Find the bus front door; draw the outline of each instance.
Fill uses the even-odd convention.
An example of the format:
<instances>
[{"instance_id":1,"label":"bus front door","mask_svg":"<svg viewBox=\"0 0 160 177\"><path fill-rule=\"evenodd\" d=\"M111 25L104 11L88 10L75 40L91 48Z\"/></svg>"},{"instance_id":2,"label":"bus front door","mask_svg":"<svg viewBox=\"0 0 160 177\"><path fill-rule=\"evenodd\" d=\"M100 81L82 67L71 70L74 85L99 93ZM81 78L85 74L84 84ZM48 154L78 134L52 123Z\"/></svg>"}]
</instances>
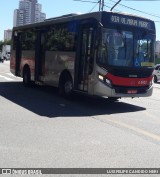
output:
<instances>
[{"instance_id":1,"label":"bus front door","mask_svg":"<svg viewBox=\"0 0 160 177\"><path fill-rule=\"evenodd\" d=\"M41 81L41 77L43 74L44 59L45 55L44 46L45 35L44 35L45 33L44 32L39 30L38 32L37 30L36 37L36 42L35 40L36 45L34 46L36 46L35 51L35 81L37 81L37 82Z\"/></svg>"},{"instance_id":2,"label":"bus front door","mask_svg":"<svg viewBox=\"0 0 160 177\"><path fill-rule=\"evenodd\" d=\"M89 76L92 72L93 68L93 58L94 60L93 53L93 45L94 27L93 29L92 25L86 24L82 24L80 28L80 33L78 41L78 48L76 64L75 79L75 83L76 89L80 90L81 91L88 92L89 84Z\"/></svg>"}]
</instances>

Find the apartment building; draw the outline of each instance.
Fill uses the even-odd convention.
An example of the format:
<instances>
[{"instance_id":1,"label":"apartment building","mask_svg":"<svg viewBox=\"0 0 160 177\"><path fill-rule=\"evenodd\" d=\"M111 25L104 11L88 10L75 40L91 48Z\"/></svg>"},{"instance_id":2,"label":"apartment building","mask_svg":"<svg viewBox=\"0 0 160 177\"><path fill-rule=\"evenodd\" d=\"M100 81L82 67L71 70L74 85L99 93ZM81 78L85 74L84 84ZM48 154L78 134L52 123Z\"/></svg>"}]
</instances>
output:
<instances>
[{"instance_id":1,"label":"apartment building","mask_svg":"<svg viewBox=\"0 0 160 177\"><path fill-rule=\"evenodd\" d=\"M19 3L19 8L14 10L14 16L13 25L14 27L17 26L28 24L34 23L37 22L44 21L46 18L46 14L42 12L42 5L37 2L39 1L35 0L20 0Z\"/></svg>"},{"instance_id":2,"label":"apartment building","mask_svg":"<svg viewBox=\"0 0 160 177\"><path fill-rule=\"evenodd\" d=\"M12 34L12 30L10 29L6 30L4 30L4 41L6 40L8 40L6 41L11 40Z\"/></svg>"}]
</instances>

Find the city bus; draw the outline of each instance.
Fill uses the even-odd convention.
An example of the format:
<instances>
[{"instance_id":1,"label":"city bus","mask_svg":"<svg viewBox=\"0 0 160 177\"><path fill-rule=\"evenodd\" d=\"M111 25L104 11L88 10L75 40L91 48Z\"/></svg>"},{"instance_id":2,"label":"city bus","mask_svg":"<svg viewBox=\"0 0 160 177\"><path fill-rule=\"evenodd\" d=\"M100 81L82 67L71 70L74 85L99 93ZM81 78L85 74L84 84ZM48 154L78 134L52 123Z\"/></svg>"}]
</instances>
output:
<instances>
[{"instance_id":1,"label":"city bus","mask_svg":"<svg viewBox=\"0 0 160 177\"><path fill-rule=\"evenodd\" d=\"M23 78L23 83L25 86L29 86L33 83L43 85L53 86L58 88L60 94L66 97L71 97L74 92L84 93L85 94L106 97L111 100L116 100L123 97L146 97L152 95L153 87L154 54L155 42L156 38L154 22L148 19L129 14L102 11L83 14L70 14L48 19L42 22L15 27L13 28L10 66L10 70L13 75Z\"/></svg>"}]
</instances>

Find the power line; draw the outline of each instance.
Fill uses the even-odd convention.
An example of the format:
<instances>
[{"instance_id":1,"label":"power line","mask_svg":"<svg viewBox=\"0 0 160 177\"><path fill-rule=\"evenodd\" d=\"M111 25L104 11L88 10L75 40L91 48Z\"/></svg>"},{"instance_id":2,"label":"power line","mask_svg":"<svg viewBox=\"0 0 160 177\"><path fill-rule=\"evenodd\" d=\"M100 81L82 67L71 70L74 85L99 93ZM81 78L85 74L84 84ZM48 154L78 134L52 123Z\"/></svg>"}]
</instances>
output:
<instances>
[{"instance_id":1,"label":"power line","mask_svg":"<svg viewBox=\"0 0 160 177\"><path fill-rule=\"evenodd\" d=\"M111 2L116 3L112 8L108 6L106 6L104 0L95 1L87 0L72 0L74 1L87 2L92 3L96 3L96 6L94 6L91 10L91 11L96 7L99 2L99 11L103 11L104 7L110 8L111 12L112 11L114 7L119 3L120 7L121 6L129 9L135 11L148 15L158 18L160 18L160 16L158 15L146 12L140 10L127 6L120 3L118 2L122 1L120 0L116 2L112 0L110 0ZM160 1L160 0L124 0L127 1ZM115 9L115 11L121 12L120 11Z\"/></svg>"},{"instance_id":2,"label":"power line","mask_svg":"<svg viewBox=\"0 0 160 177\"><path fill-rule=\"evenodd\" d=\"M73 1L86 2L92 3L96 3L96 6L93 7L92 10L97 6L98 3L99 5L99 11L103 11L104 5L104 0L93 1L87 0L73 0Z\"/></svg>"},{"instance_id":3,"label":"power line","mask_svg":"<svg viewBox=\"0 0 160 177\"><path fill-rule=\"evenodd\" d=\"M118 1L117 2L111 9L112 12L113 8L121 2L121 0L120 0Z\"/></svg>"},{"instance_id":4,"label":"power line","mask_svg":"<svg viewBox=\"0 0 160 177\"><path fill-rule=\"evenodd\" d=\"M160 1L160 0L123 0L126 1Z\"/></svg>"},{"instance_id":5,"label":"power line","mask_svg":"<svg viewBox=\"0 0 160 177\"><path fill-rule=\"evenodd\" d=\"M119 5L132 10L135 11L148 15L158 18L160 18L160 16L158 16L155 14L153 14L146 12L136 9L135 9L131 7L129 7L120 3ZM109 1L116 3L115 1L111 0ZM135 0L137 1L139 0ZM148 1L149 1L150 0L148 0Z\"/></svg>"},{"instance_id":6,"label":"power line","mask_svg":"<svg viewBox=\"0 0 160 177\"><path fill-rule=\"evenodd\" d=\"M87 2L93 3L97 3L97 1L93 1L85 0L72 0L74 1Z\"/></svg>"},{"instance_id":7,"label":"power line","mask_svg":"<svg viewBox=\"0 0 160 177\"><path fill-rule=\"evenodd\" d=\"M99 3L98 1L95 6L89 11L92 12L92 11Z\"/></svg>"}]
</instances>

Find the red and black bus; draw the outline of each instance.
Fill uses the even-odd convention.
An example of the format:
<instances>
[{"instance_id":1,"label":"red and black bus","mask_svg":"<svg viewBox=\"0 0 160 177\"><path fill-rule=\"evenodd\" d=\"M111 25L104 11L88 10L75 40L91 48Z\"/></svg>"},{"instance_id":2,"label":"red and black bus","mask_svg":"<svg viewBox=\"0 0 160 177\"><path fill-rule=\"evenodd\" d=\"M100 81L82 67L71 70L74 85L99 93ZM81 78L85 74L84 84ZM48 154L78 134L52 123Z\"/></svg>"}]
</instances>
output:
<instances>
[{"instance_id":1,"label":"red and black bus","mask_svg":"<svg viewBox=\"0 0 160 177\"><path fill-rule=\"evenodd\" d=\"M128 14L102 11L104 12L96 12L85 14L71 14L45 20L44 22L37 23L16 27L13 28L10 68L11 72L16 76L22 77L24 85L28 86L31 82L58 87L61 94L69 97L74 91L85 93L91 95L95 95L107 97L113 99L124 97L144 97L152 95L153 85L154 55L154 48L156 35L154 22L148 19Z\"/></svg>"}]
</instances>

